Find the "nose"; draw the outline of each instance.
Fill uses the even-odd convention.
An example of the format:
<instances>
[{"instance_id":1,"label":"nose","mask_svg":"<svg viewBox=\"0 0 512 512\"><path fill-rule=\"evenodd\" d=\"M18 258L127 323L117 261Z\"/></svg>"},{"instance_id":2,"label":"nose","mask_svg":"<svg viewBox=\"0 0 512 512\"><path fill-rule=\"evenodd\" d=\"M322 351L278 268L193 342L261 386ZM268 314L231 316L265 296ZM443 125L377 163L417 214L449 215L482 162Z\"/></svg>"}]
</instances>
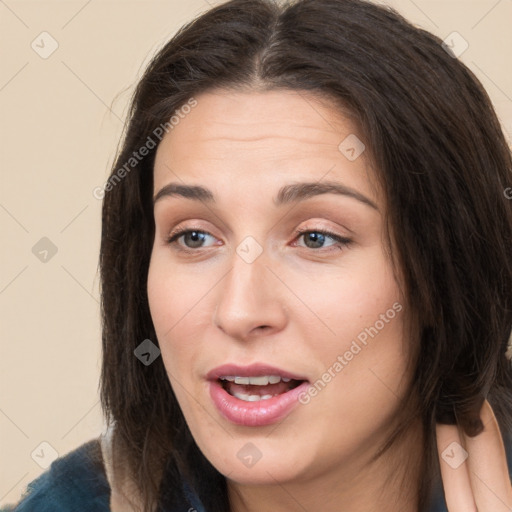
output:
<instances>
[{"instance_id":1,"label":"nose","mask_svg":"<svg viewBox=\"0 0 512 512\"><path fill-rule=\"evenodd\" d=\"M237 340L246 341L252 338L276 333L283 329L287 322L287 313L284 304L284 299L281 295L282 285L276 277L275 272L270 270L270 263L264 253L251 263L247 263L235 252L231 270L222 281L222 286L217 287L218 297L213 319L214 324L226 334Z\"/></svg>"}]
</instances>

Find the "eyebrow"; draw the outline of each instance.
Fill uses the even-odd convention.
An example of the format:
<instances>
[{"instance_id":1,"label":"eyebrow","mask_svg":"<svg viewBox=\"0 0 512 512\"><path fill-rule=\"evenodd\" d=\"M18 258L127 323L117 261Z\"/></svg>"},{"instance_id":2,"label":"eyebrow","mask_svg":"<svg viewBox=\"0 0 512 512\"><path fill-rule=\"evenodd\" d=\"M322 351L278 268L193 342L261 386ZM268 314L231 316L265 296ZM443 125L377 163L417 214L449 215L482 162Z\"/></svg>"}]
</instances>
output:
<instances>
[{"instance_id":1,"label":"eyebrow","mask_svg":"<svg viewBox=\"0 0 512 512\"><path fill-rule=\"evenodd\" d=\"M359 192L338 182L328 181L324 182L306 182L294 183L283 186L278 192L277 196L273 200L275 206L280 206L305 200L320 195L330 193L346 196L355 199L364 204L378 211L377 205L371 200ZM212 191L202 186L194 185L185 185L177 183L170 183L160 189L153 199L153 204L165 197L181 197L208 203L215 203L215 197Z\"/></svg>"}]
</instances>

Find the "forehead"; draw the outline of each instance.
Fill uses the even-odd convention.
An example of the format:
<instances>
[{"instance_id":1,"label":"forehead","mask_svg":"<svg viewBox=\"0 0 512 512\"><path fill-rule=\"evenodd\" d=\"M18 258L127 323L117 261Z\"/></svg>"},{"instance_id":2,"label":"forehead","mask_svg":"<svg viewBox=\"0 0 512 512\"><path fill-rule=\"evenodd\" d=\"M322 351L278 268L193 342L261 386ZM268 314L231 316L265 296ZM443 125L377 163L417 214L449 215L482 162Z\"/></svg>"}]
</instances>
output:
<instances>
[{"instance_id":1,"label":"forehead","mask_svg":"<svg viewBox=\"0 0 512 512\"><path fill-rule=\"evenodd\" d=\"M177 144L213 141L227 139L233 142L248 142L274 137L282 138L283 142L300 140L304 142L336 144L343 132L354 133L355 128L350 121L328 102L305 92L289 91L243 92L216 90L204 93L196 97L197 104L188 114L180 116L180 121L166 136L161 146L169 146L173 148ZM293 134L288 131L291 125L295 128Z\"/></svg>"},{"instance_id":2,"label":"forehead","mask_svg":"<svg viewBox=\"0 0 512 512\"><path fill-rule=\"evenodd\" d=\"M368 161L363 152L355 161L346 157L344 141L348 140L350 145L358 144L363 138L358 132L354 123L332 102L309 93L285 90L260 92L252 91L247 92L216 90L195 97L197 103L163 138L157 150L154 172L155 191L171 181L182 178L197 183L207 182L235 186L255 186L264 180L269 187L273 181L278 182L303 179L314 180L343 178L351 186L365 190L377 200L376 190L370 191Z\"/></svg>"}]
</instances>

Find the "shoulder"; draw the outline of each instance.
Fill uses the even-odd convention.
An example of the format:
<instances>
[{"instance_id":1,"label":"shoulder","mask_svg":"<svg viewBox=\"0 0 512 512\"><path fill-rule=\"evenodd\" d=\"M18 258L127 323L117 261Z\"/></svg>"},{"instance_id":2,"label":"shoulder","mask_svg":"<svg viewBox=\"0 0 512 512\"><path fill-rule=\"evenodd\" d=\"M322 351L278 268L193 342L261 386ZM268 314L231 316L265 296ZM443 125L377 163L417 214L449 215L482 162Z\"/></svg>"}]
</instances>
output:
<instances>
[{"instance_id":1,"label":"shoulder","mask_svg":"<svg viewBox=\"0 0 512 512\"><path fill-rule=\"evenodd\" d=\"M66 455L55 460L47 471L28 484L27 488L19 503L3 508L0 512L80 512L84 511L105 512L109 511L110 488L106 476L101 449L100 440L91 440Z\"/></svg>"}]
</instances>

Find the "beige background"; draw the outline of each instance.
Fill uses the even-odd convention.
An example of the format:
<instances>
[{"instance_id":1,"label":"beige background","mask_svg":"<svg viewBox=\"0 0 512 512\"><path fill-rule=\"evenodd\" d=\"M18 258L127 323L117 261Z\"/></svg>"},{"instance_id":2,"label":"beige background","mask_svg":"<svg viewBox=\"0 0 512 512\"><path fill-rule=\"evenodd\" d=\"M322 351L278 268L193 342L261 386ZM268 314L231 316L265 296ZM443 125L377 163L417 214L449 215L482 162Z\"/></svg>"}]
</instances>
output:
<instances>
[{"instance_id":1,"label":"beige background","mask_svg":"<svg viewBox=\"0 0 512 512\"><path fill-rule=\"evenodd\" d=\"M100 339L97 262L100 236L100 203L91 192L105 181L112 163L132 87L151 54L185 22L214 4L205 0L129 1L40 1L0 0L0 34L1 56L0 83L1 155L0 221L3 239L0 272L1 338L0 385L0 505L17 501L27 484L43 471L41 464L51 461L52 455L62 455L101 433L103 426L97 392L100 363ZM380 3L392 5L413 22L444 38L457 30L470 45L461 57L482 81L491 96L509 139L512 134L512 72L510 67L512 0L399 0ZM45 236L58 248L54 256L49 252L44 263L44 241L34 255L31 248ZM31 48L32 40L40 53L51 48L50 36L38 36L45 30L58 44L58 49L45 60Z\"/></svg>"}]
</instances>

